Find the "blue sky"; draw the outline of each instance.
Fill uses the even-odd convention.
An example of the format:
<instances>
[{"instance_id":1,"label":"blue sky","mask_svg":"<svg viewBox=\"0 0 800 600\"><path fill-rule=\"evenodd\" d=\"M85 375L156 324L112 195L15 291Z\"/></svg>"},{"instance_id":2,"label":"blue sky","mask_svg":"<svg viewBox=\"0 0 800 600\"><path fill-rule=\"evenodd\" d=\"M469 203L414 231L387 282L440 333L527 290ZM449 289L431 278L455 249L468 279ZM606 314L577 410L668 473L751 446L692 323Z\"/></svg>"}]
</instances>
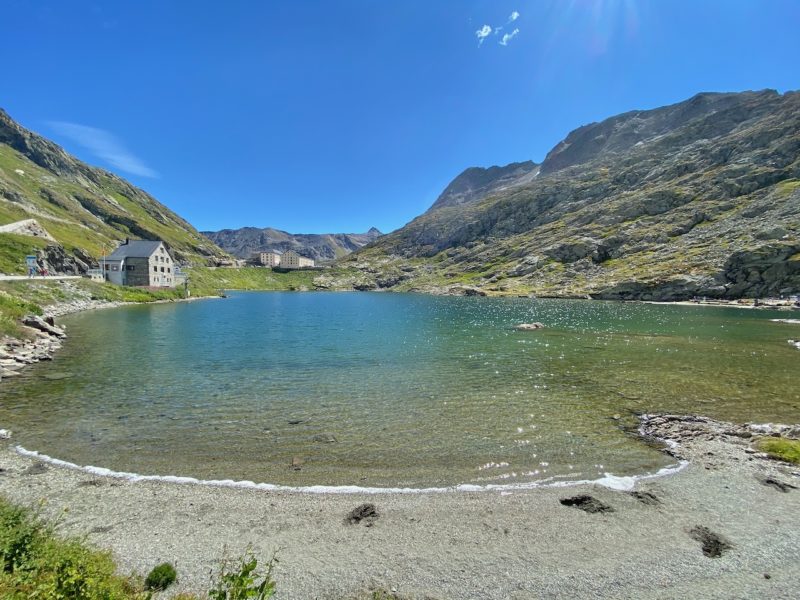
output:
<instances>
[{"instance_id":1,"label":"blue sky","mask_svg":"<svg viewBox=\"0 0 800 600\"><path fill-rule=\"evenodd\" d=\"M293 232L357 232L373 226L390 232L427 209L447 183L463 169L532 159L538 161L574 127L632 109L651 108L683 100L698 92L773 88L783 91L800 88L800 2L793 0L724 1L676 0L396 1L380 0L224 2L4 0L0 32L0 54L4 59L0 106L25 126L53 140L87 162L110 169L143 188L202 230L267 225Z\"/></svg>"}]
</instances>

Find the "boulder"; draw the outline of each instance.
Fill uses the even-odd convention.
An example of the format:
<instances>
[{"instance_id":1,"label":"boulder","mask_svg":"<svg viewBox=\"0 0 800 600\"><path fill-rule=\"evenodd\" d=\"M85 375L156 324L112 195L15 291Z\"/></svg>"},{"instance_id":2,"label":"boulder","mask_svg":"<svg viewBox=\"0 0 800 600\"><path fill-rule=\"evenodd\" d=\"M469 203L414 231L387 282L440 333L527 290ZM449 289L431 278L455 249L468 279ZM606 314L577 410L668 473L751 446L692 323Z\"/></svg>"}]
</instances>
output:
<instances>
[{"instance_id":1,"label":"boulder","mask_svg":"<svg viewBox=\"0 0 800 600\"><path fill-rule=\"evenodd\" d=\"M65 332L60 328L50 324L44 319L35 315L28 315L22 320L23 324L55 337L62 338L66 337Z\"/></svg>"}]
</instances>

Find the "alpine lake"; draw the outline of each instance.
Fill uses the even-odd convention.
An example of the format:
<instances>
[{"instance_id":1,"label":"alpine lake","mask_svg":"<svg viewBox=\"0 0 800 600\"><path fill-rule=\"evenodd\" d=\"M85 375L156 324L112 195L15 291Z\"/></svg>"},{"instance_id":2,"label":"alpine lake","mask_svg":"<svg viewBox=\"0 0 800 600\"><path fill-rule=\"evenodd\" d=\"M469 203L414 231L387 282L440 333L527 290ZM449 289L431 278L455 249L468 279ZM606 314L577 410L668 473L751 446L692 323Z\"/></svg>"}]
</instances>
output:
<instances>
[{"instance_id":1,"label":"alpine lake","mask_svg":"<svg viewBox=\"0 0 800 600\"><path fill-rule=\"evenodd\" d=\"M800 336L800 325L770 322L796 313L721 307L514 298L441 297L415 294L306 292L232 292L228 298L185 303L130 306L63 317L69 337L52 361L34 365L18 377L0 382L0 426L13 430L16 445L73 463L142 474L188 476L208 480L246 480L298 487L314 485L407 488L529 484L653 473L675 461L636 436L637 413L689 413L742 422L800 422L800 353L786 341ZM546 326L539 331L515 331L515 324L538 321Z\"/></svg>"}]
</instances>

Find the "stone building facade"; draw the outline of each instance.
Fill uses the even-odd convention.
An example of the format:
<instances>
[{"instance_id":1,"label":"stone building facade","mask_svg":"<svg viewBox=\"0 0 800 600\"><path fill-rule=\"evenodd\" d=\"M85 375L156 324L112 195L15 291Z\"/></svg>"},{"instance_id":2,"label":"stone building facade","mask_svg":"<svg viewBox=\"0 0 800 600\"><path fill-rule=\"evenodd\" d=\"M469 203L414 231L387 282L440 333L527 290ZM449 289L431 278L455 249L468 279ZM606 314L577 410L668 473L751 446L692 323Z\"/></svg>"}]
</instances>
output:
<instances>
[{"instance_id":1,"label":"stone building facade","mask_svg":"<svg viewBox=\"0 0 800 600\"><path fill-rule=\"evenodd\" d=\"M174 260L166 246L162 241L136 240L125 240L110 256L100 258L99 264L105 280L120 285L139 287L174 287L176 267Z\"/></svg>"}]
</instances>

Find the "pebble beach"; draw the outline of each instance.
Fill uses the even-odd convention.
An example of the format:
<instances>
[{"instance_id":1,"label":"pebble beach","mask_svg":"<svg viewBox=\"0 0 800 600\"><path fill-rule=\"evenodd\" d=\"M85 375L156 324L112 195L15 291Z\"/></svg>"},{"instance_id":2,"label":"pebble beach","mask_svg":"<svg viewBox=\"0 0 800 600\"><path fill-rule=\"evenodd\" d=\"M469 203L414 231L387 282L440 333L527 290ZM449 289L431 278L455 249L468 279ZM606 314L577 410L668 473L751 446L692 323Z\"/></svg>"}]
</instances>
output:
<instances>
[{"instance_id":1,"label":"pebble beach","mask_svg":"<svg viewBox=\"0 0 800 600\"><path fill-rule=\"evenodd\" d=\"M640 433L644 440L661 439L671 457L687 465L674 475L638 480L631 489L614 489L593 483L519 491L447 492L431 494L322 494L268 491L106 477L57 466L17 453L11 437L0 452L0 492L14 502L41 506L44 515L58 519L61 533L83 536L94 545L111 550L123 571L145 573L160 561L174 562L179 574L178 587L170 590L203 592L222 558L238 556L249 548L265 561L277 551L278 598L360 598L379 588L405 598L794 598L800 574L800 530L796 517L800 508L800 474L797 467L767 458L752 448L752 440L759 435L797 436L798 429L787 426L740 426L698 417L652 416L643 418ZM375 512L363 520L348 518L361 504L374 504Z\"/></svg>"}]
</instances>

